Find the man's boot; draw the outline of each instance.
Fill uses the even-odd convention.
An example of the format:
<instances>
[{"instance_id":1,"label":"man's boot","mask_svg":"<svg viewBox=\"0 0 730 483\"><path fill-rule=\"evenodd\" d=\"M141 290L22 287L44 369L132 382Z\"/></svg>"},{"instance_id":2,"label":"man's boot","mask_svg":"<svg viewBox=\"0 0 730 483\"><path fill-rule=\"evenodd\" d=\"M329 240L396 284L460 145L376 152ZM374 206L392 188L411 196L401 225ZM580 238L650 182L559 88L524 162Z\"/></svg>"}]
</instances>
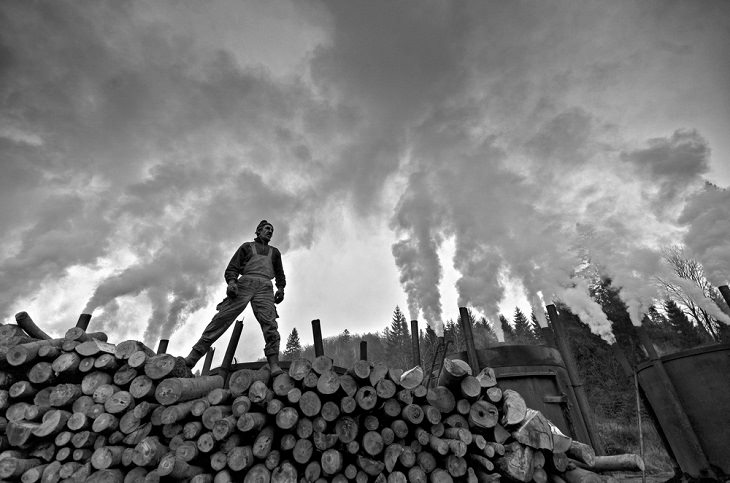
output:
<instances>
[{"instance_id":1,"label":"man's boot","mask_svg":"<svg viewBox=\"0 0 730 483\"><path fill-rule=\"evenodd\" d=\"M267 360L270 368L271 376L274 377L279 375L283 373L283 371L280 366L279 363L278 355L270 355L272 356L267 356Z\"/></svg>"},{"instance_id":2,"label":"man's boot","mask_svg":"<svg viewBox=\"0 0 730 483\"><path fill-rule=\"evenodd\" d=\"M192 369L196 364L204 355L205 354L195 349L193 349L185 359L185 364L186 364L188 368Z\"/></svg>"}]
</instances>

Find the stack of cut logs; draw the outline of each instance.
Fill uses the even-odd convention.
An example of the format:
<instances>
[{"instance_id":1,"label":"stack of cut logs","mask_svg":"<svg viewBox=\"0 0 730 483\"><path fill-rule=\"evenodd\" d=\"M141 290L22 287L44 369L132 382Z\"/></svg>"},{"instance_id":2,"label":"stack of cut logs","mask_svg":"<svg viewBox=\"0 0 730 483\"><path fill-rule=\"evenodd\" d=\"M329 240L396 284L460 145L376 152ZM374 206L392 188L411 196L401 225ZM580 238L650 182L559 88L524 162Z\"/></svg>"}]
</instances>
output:
<instances>
[{"instance_id":1,"label":"stack of cut logs","mask_svg":"<svg viewBox=\"0 0 730 483\"><path fill-rule=\"evenodd\" d=\"M79 328L70 329L62 339L32 339L16 325L0 326L0 446L0 480L29 483L190 481L195 482L388 482L493 482L501 479L543 483L548 480L588 481L599 476L583 468L595 463L592 449L565 436L540 413L527 408L520 394L500 389L490 368L474 376L463 361L448 361L436 387L425 388L420 366L406 372L390 369L383 364L358 361L348 371L336 370L327 356L292 361L287 372L272 378L267 365L257 369L240 369L231 374L226 387L222 375L191 376L179 357L155 353L137 340L110 344L103 333L87 333Z\"/></svg>"}]
</instances>

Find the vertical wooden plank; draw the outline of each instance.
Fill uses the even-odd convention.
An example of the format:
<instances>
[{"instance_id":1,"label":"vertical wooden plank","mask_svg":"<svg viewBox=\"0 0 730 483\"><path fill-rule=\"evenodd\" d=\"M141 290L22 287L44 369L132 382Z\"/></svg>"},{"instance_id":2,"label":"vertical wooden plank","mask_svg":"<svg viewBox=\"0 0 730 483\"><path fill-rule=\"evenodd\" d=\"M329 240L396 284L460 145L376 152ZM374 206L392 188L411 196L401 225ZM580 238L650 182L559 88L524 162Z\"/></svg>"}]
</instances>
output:
<instances>
[{"instance_id":1,"label":"vertical wooden plank","mask_svg":"<svg viewBox=\"0 0 730 483\"><path fill-rule=\"evenodd\" d=\"M461 328L465 339L467 355L468 360L466 361L472 369L472 374L474 375L478 374L480 370L477 357L473 335L471 318L466 307L459 307Z\"/></svg>"},{"instance_id":2,"label":"vertical wooden plank","mask_svg":"<svg viewBox=\"0 0 730 483\"><path fill-rule=\"evenodd\" d=\"M584 388L583 383L578 371L576 362L568 342L568 338L563 325L561 317L558 313L556 307L550 303L547 307L549 317L554 331L557 348L561 355L565 364L573 389L581 416L585 424L590 439L590 443L598 455L604 455L603 445L600 440L587 396Z\"/></svg>"},{"instance_id":3,"label":"vertical wooden plank","mask_svg":"<svg viewBox=\"0 0 730 483\"><path fill-rule=\"evenodd\" d=\"M233 331L223 360L221 365L220 372L225 382L225 387L228 387L228 377L235 352L242 332L243 324L243 320L236 320Z\"/></svg>"},{"instance_id":4,"label":"vertical wooden plank","mask_svg":"<svg viewBox=\"0 0 730 483\"><path fill-rule=\"evenodd\" d=\"M319 319L315 319L311 321L312 326L313 336L314 343L315 357L324 356L323 342L322 338L320 321Z\"/></svg>"},{"instance_id":5,"label":"vertical wooden plank","mask_svg":"<svg viewBox=\"0 0 730 483\"><path fill-rule=\"evenodd\" d=\"M201 373L204 376L209 374L212 363L212 361L214 354L215 350L212 346L207 352L205 357L204 362Z\"/></svg>"}]
</instances>

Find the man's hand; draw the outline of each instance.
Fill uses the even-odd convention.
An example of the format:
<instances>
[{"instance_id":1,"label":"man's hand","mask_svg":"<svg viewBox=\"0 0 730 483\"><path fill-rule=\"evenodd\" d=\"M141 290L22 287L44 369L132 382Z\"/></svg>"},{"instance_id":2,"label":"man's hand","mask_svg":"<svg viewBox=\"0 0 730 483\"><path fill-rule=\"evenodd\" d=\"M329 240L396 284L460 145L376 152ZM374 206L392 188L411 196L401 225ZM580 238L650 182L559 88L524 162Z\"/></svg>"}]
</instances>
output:
<instances>
[{"instance_id":1,"label":"man's hand","mask_svg":"<svg viewBox=\"0 0 730 483\"><path fill-rule=\"evenodd\" d=\"M230 281L227 288L226 293L229 298L236 298L238 294L238 289L237 282L235 281Z\"/></svg>"},{"instance_id":2,"label":"man's hand","mask_svg":"<svg viewBox=\"0 0 730 483\"><path fill-rule=\"evenodd\" d=\"M282 289L278 289L275 294L274 296L274 300L275 304L277 304L281 303L284 299L284 292Z\"/></svg>"}]
</instances>

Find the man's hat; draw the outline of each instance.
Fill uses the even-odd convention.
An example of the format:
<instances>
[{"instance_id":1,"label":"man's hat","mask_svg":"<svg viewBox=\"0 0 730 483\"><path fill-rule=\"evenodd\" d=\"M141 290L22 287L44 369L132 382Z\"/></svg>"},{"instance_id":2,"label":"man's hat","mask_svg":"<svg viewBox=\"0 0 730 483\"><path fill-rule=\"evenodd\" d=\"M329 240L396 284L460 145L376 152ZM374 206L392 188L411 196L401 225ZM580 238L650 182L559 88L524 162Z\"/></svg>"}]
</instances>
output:
<instances>
[{"instance_id":1,"label":"man's hat","mask_svg":"<svg viewBox=\"0 0 730 483\"><path fill-rule=\"evenodd\" d=\"M273 229L273 224L264 219L265 220L261 220L256 229L256 233L257 233L266 225L270 225Z\"/></svg>"}]
</instances>

